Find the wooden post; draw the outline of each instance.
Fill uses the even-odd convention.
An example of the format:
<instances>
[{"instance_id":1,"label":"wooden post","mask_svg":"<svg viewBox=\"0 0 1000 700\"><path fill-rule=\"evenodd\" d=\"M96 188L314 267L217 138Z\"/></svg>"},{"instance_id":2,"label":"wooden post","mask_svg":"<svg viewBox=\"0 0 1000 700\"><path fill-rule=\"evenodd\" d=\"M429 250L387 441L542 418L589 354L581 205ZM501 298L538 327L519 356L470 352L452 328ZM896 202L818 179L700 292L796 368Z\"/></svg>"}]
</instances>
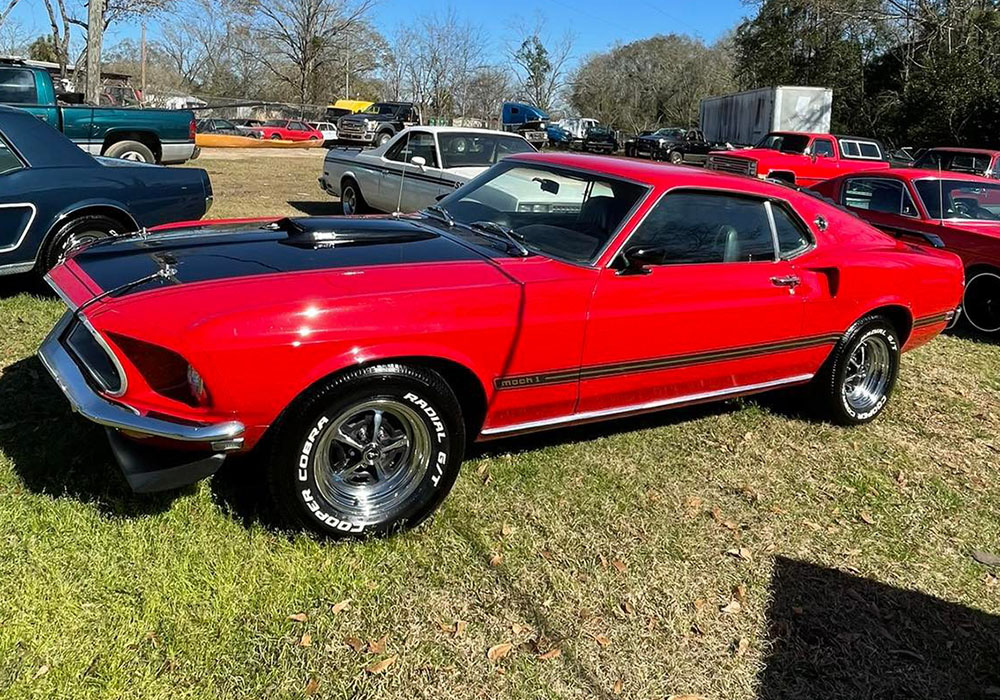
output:
<instances>
[{"instance_id":1,"label":"wooden post","mask_svg":"<svg viewBox=\"0 0 1000 700\"><path fill-rule=\"evenodd\" d=\"M95 105L100 104L101 81L101 59L104 24L104 12L105 0L89 0L88 5L87 49L86 60L86 84L85 97L88 102Z\"/></svg>"}]
</instances>

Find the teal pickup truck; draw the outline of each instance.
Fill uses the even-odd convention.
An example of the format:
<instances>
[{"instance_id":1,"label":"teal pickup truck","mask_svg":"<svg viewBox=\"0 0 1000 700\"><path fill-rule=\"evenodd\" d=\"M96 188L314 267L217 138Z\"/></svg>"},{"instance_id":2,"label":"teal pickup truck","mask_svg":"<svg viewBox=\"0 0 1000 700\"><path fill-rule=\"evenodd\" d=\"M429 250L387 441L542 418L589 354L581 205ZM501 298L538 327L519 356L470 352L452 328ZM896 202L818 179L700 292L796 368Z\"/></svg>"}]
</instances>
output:
<instances>
[{"instance_id":1,"label":"teal pickup truck","mask_svg":"<svg viewBox=\"0 0 1000 700\"><path fill-rule=\"evenodd\" d=\"M195 118L190 110L116 108L58 104L52 79L47 70L18 62L0 62L0 103L24 109L56 128L89 154L153 163L181 163L198 156L195 141Z\"/></svg>"}]
</instances>

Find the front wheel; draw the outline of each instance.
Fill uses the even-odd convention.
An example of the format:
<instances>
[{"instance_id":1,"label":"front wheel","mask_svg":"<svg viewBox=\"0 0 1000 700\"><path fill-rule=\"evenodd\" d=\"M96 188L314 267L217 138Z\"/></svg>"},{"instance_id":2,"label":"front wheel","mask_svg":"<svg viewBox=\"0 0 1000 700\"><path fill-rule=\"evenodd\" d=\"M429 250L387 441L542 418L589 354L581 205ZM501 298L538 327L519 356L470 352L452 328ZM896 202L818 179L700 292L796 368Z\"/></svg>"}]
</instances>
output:
<instances>
[{"instance_id":1,"label":"front wheel","mask_svg":"<svg viewBox=\"0 0 1000 700\"><path fill-rule=\"evenodd\" d=\"M388 143L394 135L388 132L382 132L377 138L377 146L381 147Z\"/></svg>"},{"instance_id":2,"label":"front wheel","mask_svg":"<svg viewBox=\"0 0 1000 700\"><path fill-rule=\"evenodd\" d=\"M68 220L52 233L45 244L38 260L38 269L43 274L55 267L65 255L77 246L94 242L122 231L122 227L117 221L102 215L86 215Z\"/></svg>"},{"instance_id":3,"label":"front wheel","mask_svg":"<svg viewBox=\"0 0 1000 700\"><path fill-rule=\"evenodd\" d=\"M669 160L671 164L678 165L683 164L684 160L683 154L677 151L672 151L669 156Z\"/></svg>"},{"instance_id":4,"label":"front wheel","mask_svg":"<svg viewBox=\"0 0 1000 700\"><path fill-rule=\"evenodd\" d=\"M897 378L901 349L899 338L894 326L881 316L875 315L865 317L854 323L839 342L818 378L818 388L828 407L830 416L834 422L847 426L862 425L875 419L884 409L890 397Z\"/></svg>"},{"instance_id":5,"label":"front wheel","mask_svg":"<svg viewBox=\"0 0 1000 700\"><path fill-rule=\"evenodd\" d=\"M966 285L963 301L963 315L967 323L976 330L982 333L990 335L1000 335L1000 273L992 271L983 271L972 275Z\"/></svg>"},{"instance_id":6,"label":"front wheel","mask_svg":"<svg viewBox=\"0 0 1000 700\"><path fill-rule=\"evenodd\" d=\"M437 372L397 364L385 364L357 369L326 382L281 418L268 471L271 490L277 504L289 520L319 534L336 538L383 536L418 525L436 510L455 483L464 454L465 436L461 410L455 395Z\"/></svg>"}]
</instances>

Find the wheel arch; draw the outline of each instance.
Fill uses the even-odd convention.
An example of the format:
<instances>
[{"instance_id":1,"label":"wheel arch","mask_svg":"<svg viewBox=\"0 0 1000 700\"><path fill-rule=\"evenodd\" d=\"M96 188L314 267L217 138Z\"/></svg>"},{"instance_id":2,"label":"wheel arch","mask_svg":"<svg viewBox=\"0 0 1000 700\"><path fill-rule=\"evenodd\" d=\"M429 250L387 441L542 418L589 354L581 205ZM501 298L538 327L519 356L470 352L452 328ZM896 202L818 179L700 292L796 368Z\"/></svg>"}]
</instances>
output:
<instances>
[{"instance_id":1,"label":"wheel arch","mask_svg":"<svg viewBox=\"0 0 1000 700\"><path fill-rule=\"evenodd\" d=\"M797 181L795 173L791 171L783 170L772 170L767 173L766 177L769 179L782 180L794 185Z\"/></svg>"},{"instance_id":2,"label":"wheel arch","mask_svg":"<svg viewBox=\"0 0 1000 700\"><path fill-rule=\"evenodd\" d=\"M901 347L905 347L912 332L914 319L911 310L904 305L896 303L889 303L877 306L864 313L859 319L866 316L877 315L885 317L894 327L899 337Z\"/></svg>"}]
</instances>

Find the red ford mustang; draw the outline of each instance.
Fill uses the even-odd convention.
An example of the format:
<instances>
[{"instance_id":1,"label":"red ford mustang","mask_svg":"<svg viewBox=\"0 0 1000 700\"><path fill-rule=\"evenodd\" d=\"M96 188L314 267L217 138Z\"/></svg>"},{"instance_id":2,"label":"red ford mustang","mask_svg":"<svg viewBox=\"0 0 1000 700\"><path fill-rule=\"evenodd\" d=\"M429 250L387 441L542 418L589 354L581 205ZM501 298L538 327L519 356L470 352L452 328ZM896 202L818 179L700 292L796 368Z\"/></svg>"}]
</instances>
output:
<instances>
[{"instance_id":1,"label":"red ford mustang","mask_svg":"<svg viewBox=\"0 0 1000 700\"><path fill-rule=\"evenodd\" d=\"M941 245L961 257L965 266L967 282L963 302L963 317L968 324L982 333L1000 336L1000 182L974 175L907 168L842 176L813 187L817 191L854 211L866 221L896 237L925 245Z\"/></svg>"},{"instance_id":2,"label":"red ford mustang","mask_svg":"<svg viewBox=\"0 0 1000 700\"><path fill-rule=\"evenodd\" d=\"M895 383L901 352L927 342L943 329L960 301L964 273L957 256L901 243L819 198L768 182L655 164L577 155L526 154L508 158L424 212L406 217L288 219L274 222L210 224L146 235L135 234L77 249L48 278L70 308L40 349L41 358L79 413L106 427L132 488L143 491L174 487L212 474L226 456L266 444L270 491L289 516L321 533L337 536L383 534L418 523L435 509L455 482L466 443L811 383L833 420L846 425L868 422L882 411Z\"/></svg>"},{"instance_id":3,"label":"red ford mustang","mask_svg":"<svg viewBox=\"0 0 1000 700\"><path fill-rule=\"evenodd\" d=\"M259 138L275 140L304 141L316 141L323 140L323 133L301 120L272 120L265 122L260 126L250 130L257 134Z\"/></svg>"}]
</instances>

